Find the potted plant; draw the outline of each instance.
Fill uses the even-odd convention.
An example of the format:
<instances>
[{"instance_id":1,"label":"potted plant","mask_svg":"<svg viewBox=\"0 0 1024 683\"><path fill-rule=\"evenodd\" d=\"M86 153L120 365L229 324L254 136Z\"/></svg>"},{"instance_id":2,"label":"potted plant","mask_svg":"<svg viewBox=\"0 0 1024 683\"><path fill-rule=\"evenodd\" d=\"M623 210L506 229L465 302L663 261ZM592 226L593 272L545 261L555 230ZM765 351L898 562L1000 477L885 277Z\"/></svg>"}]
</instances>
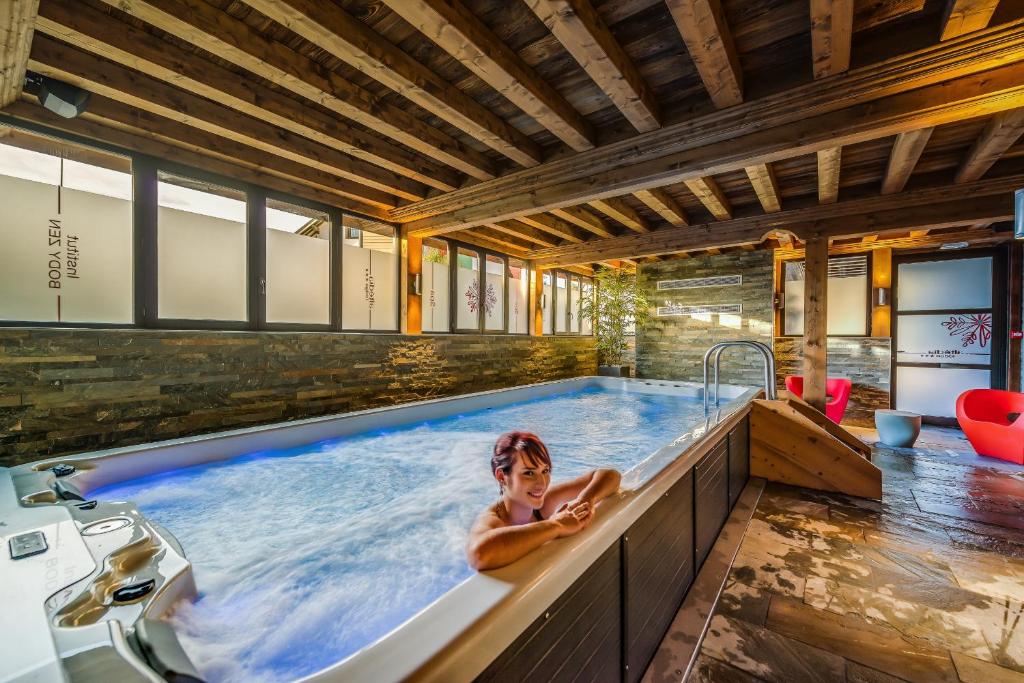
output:
<instances>
[{"instance_id":1,"label":"potted plant","mask_svg":"<svg viewBox=\"0 0 1024 683\"><path fill-rule=\"evenodd\" d=\"M640 288L635 275L630 275L619 270L603 269L595 273L595 295L582 300L580 316L593 320L596 345L599 356L598 375L613 376L629 376L629 366L623 364L623 354L627 345L627 332L632 325L639 327L646 322L649 312L649 303L644 293Z\"/></svg>"}]
</instances>

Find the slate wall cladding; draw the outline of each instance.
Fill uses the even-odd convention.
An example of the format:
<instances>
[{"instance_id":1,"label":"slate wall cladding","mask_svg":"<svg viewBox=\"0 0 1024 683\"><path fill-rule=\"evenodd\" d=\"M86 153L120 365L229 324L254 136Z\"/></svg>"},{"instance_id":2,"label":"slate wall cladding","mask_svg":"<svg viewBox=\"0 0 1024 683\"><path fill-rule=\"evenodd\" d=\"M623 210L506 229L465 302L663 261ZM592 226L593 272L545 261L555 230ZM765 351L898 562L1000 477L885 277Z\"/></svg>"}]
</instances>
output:
<instances>
[{"instance_id":1,"label":"slate wall cladding","mask_svg":"<svg viewBox=\"0 0 1024 683\"><path fill-rule=\"evenodd\" d=\"M592 337L524 337L497 335L400 335L122 330L0 329L0 467L56 455L161 440L242 427L596 373L596 353Z\"/></svg>"},{"instance_id":2,"label":"slate wall cladding","mask_svg":"<svg viewBox=\"0 0 1024 683\"><path fill-rule=\"evenodd\" d=\"M714 343L728 340L749 339L771 344L773 331L773 256L770 250L756 250L642 264L638 278L653 308L648 323L637 334L637 376L642 377L702 381L702 362L704 353ZM763 373L760 357L752 352L731 349L723 356L721 382L761 385ZM687 316L655 316L657 306L678 305L731 304L742 303L742 313L738 316L711 314L705 318ZM657 291L657 281L728 275L742 274L743 278L741 285Z\"/></svg>"},{"instance_id":3,"label":"slate wall cladding","mask_svg":"<svg viewBox=\"0 0 1024 683\"><path fill-rule=\"evenodd\" d=\"M891 340L886 337L860 337L854 338L835 337L827 339L828 377L849 377L852 382L851 398L842 424L870 427L874 427L874 409L890 407ZM798 337L779 337L774 340L779 380L779 390L784 389L784 376L791 374L802 374L802 357L803 339Z\"/></svg>"}]
</instances>

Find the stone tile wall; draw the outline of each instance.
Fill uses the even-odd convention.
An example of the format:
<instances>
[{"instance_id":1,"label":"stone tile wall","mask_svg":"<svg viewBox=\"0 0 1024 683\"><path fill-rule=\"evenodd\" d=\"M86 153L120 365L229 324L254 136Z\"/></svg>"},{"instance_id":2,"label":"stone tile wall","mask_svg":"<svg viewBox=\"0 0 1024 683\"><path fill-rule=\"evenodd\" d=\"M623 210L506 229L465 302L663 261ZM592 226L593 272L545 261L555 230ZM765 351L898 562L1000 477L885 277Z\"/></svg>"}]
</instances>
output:
<instances>
[{"instance_id":1,"label":"stone tile wall","mask_svg":"<svg viewBox=\"0 0 1024 683\"><path fill-rule=\"evenodd\" d=\"M596 373L596 354L592 337L525 337L489 335L400 335L121 330L0 329L0 467L60 454L174 438L234 428Z\"/></svg>"},{"instance_id":2,"label":"stone tile wall","mask_svg":"<svg viewBox=\"0 0 1024 683\"><path fill-rule=\"evenodd\" d=\"M637 334L636 366L638 376L643 377L702 381L702 356L711 345L720 341L749 339L771 344L773 332L773 258L771 250L758 250L642 264L638 277L654 309L646 325ZM746 350L729 350L722 358L722 382L760 385L764 376L759 355ZM741 303L743 312L737 316L713 314L704 316L656 316L657 306L675 305L728 304ZM657 291L657 281L729 275L742 274L742 285Z\"/></svg>"},{"instance_id":3,"label":"stone tile wall","mask_svg":"<svg viewBox=\"0 0 1024 683\"><path fill-rule=\"evenodd\" d=\"M873 427L873 413L876 408L890 408L891 340L886 337L867 337L855 338L834 337L827 339L828 377L846 377L852 380L851 398L843 422L851 425ZM791 374L802 374L802 337L776 337L774 346L779 378L779 390L784 389L784 376Z\"/></svg>"}]
</instances>

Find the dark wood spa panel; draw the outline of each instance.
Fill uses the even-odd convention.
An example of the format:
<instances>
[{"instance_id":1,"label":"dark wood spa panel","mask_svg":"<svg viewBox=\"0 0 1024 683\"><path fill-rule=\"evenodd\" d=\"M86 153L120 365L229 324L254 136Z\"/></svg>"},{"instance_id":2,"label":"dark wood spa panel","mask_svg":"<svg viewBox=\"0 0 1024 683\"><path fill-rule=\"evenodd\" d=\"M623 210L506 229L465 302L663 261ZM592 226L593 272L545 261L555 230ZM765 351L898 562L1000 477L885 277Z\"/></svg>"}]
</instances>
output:
<instances>
[{"instance_id":1,"label":"dark wood spa panel","mask_svg":"<svg viewBox=\"0 0 1024 683\"><path fill-rule=\"evenodd\" d=\"M749 417L745 417L730 432L728 436L729 460L729 502L730 508L734 506L749 478Z\"/></svg>"},{"instance_id":2,"label":"dark wood spa panel","mask_svg":"<svg viewBox=\"0 0 1024 683\"><path fill-rule=\"evenodd\" d=\"M724 439L694 467L695 502L694 507L696 564L698 568L702 565L715 541L730 511L729 490L729 458L728 439Z\"/></svg>"},{"instance_id":3,"label":"dark wood spa panel","mask_svg":"<svg viewBox=\"0 0 1024 683\"><path fill-rule=\"evenodd\" d=\"M692 470L684 476L628 530L622 538L626 635L628 647L626 657L628 666L623 678L630 683L640 679L681 604L694 577L693 474Z\"/></svg>"},{"instance_id":4,"label":"dark wood spa panel","mask_svg":"<svg viewBox=\"0 0 1024 683\"><path fill-rule=\"evenodd\" d=\"M600 558L475 680L479 683L520 683L524 681L583 681L616 680L622 667L621 600L620 570L621 564L620 543L614 543Z\"/></svg>"}]
</instances>

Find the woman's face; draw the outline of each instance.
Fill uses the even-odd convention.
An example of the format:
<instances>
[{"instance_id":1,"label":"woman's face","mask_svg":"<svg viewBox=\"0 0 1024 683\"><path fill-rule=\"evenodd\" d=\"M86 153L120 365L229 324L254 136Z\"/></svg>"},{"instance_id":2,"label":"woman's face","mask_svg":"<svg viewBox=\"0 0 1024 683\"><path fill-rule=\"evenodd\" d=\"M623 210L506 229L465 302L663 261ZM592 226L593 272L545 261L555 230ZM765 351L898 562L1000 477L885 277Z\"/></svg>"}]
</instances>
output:
<instances>
[{"instance_id":1,"label":"woman's face","mask_svg":"<svg viewBox=\"0 0 1024 683\"><path fill-rule=\"evenodd\" d=\"M545 495L550 485L551 473L550 466L546 465L539 461L535 462L520 454L513 463L510 473L506 476L504 472L498 471L496 475L505 488L506 494L512 501L533 509L540 509L543 505Z\"/></svg>"}]
</instances>

